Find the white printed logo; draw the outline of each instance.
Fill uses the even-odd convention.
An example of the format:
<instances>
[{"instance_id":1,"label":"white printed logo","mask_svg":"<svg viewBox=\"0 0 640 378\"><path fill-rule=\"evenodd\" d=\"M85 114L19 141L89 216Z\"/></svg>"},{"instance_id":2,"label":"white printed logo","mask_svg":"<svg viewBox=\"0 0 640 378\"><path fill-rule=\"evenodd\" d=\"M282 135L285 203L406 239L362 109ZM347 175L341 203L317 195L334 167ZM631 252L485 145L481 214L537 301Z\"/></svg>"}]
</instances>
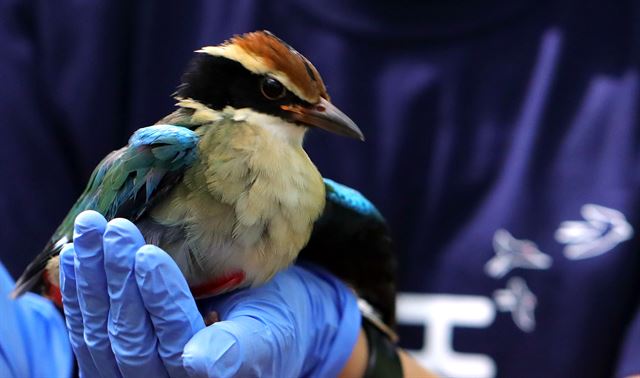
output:
<instances>
[{"instance_id":1,"label":"white printed logo","mask_svg":"<svg viewBox=\"0 0 640 378\"><path fill-rule=\"evenodd\" d=\"M493 247L496 255L487 262L485 266L485 272L490 276L497 279L501 278L513 269L517 268L534 269L548 269L552 263L552 258L548 255L540 251L534 242L527 240L519 240L514 238L507 230L500 229L495 232L493 240Z\"/></svg>"},{"instance_id":2,"label":"white printed logo","mask_svg":"<svg viewBox=\"0 0 640 378\"><path fill-rule=\"evenodd\" d=\"M424 366L438 374L445 377L468 378L487 378L494 377L496 373L496 364L490 356L482 354L464 353L453 350L453 336L455 327L486 328L493 323L495 316L495 307L490 299L480 296L454 295L436 295L405 293L399 293L397 297L397 319L399 324L415 324L425 326L424 340L426 344L419 350L408 350L416 360Z\"/></svg>"},{"instance_id":3,"label":"white printed logo","mask_svg":"<svg viewBox=\"0 0 640 378\"><path fill-rule=\"evenodd\" d=\"M581 209L581 214L585 221L568 221L562 222L555 234L555 238L558 242L566 245L564 248L564 255L569 259L576 260L594 257L605 253L611 250L619 244L631 238L633 234L633 230L623 214L616 210L593 204L584 204Z\"/></svg>"},{"instance_id":4,"label":"white printed logo","mask_svg":"<svg viewBox=\"0 0 640 378\"><path fill-rule=\"evenodd\" d=\"M526 332L532 332L535 328L535 320L534 311L536 307L537 301L535 296L528 288L525 281L519 277L513 277L508 281L505 289L499 289L494 292L494 300L499 311L507 312L511 312L513 320L517 327Z\"/></svg>"}]
</instances>

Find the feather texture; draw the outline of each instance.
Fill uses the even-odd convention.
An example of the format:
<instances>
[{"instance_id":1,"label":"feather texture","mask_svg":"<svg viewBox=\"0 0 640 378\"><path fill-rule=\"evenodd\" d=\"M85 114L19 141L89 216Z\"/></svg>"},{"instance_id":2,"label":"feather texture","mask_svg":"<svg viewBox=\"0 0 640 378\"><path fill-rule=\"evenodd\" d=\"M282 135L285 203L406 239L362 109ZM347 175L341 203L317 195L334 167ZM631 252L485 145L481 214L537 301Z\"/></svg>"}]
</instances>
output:
<instances>
[{"instance_id":1,"label":"feather texture","mask_svg":"<svg viewBox=\"0 0 640 378\"><path fill-rule=\"evenodd\" d=\"M397 261L389 229L383 217L371 202L357 191L325 178L326 192L326 205L322 215L315 224L309 243L300 253L299 259L320 265L345 281L380 314L384 323L393 328L395 324L396 271Z\"/></svg>"},{"instance_id":2,"label":"feather texture","mask_svg":"<svg viewBox=\"0 0 640 378\"><path fill-rule=\"evenodd\" d=\"M289 125L275 117L260 115L257 121L252 114L228 109L219 120L199 127L196 131L200 136L199 159L185 173L183 179L166 199L152 210L148 219L142 221L139 225L147 240L164 248L177 262L190 284L197 284L230 271L241 270L246 274L246 285L255 285L263 283L279 270L291 263L307 242L315 220L319 217L324 207L325 192L321 176L302 148L302 138L296 139L295 134L301 132L298 126ZM287 127L293 127L290 137L282 133ZM269 123L278 123L277 127L270 127Z\"/></svg>"},{"instance_id":3,"label":"feather texture","mask_svg":"<svg viewBox=\"0 0 640 378\"><path fill-rule=\"evenodd\" d=\"M85 190L74 205L43 250L29 266L18 280L12 295L17 296L37 286L42 280L42 273L50 258L59 254L64 243L72 240L74 218L84 210L96 210L109 219L117 217L125 217L135 221L143 215L151 205L169 191L180 179L186 167L193 163L197 156L198 135L187 128L169 125L155 125L140 129L130 138L128 145L111 153L101 161L94 171Z\"/></svg>"}]
</instances>

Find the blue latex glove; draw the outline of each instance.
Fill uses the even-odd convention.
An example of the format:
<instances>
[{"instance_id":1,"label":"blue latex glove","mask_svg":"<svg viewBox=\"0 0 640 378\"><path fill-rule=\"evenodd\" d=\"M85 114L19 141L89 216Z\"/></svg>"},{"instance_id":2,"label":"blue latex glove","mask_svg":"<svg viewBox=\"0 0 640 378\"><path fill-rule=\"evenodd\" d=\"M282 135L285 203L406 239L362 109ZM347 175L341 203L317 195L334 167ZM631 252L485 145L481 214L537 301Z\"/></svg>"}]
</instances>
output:
<instances>
[{"instance_id":1,"label":"blue latex glove","mask_svg":"<svg viewBox=\"0 0 640 378\"><path fill-rule=\"evenodd\" d=\"M315 268L293 267L279 274L270 282L259 288L238 291L211 299L202 304L204 310L217 310L222 320L206 328L184 278L171 258L159 248L146 245L136 226L124 219L117 219L107 223L99 213L89 211L80 214L76 220L73 245L65 246L61 255L61 286L70 338L83 376L139 376L141 372L148 376L263 376L268 377L337 376L353 349L360 327L360 316L354 296L338 279Z\"/></svg>"},{"instance_id":2,"label":"blue latex glove","mask_svg":"<svg viewBox=\"0 0 640 378\"><path fill-rule=\"evenodd\" d=\"M0 262L0 377L70 377L72 368L72 356L63 319L52 303L45 299L29 292L16 300L11 299L9 295L14 286L14 281Z\"/></svg>"}]
</instances>

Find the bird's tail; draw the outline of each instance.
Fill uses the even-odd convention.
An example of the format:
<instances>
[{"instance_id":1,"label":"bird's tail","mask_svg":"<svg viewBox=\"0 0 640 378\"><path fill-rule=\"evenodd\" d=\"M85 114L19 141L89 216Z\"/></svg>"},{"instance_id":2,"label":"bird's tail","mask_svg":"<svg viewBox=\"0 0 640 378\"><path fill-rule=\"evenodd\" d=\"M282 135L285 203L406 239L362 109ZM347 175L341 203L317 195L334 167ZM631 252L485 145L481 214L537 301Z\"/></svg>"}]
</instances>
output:
<instances>
[{"instance_id":1,"label":"bird's tail","mask_svg":"<svg viewBox=\"0 0 640 378\"><path fill-rule=\"evenodd\" d=\"M10 294L11 298L16 299L25 293L43 285L43 280L42 276L44 268L39 274L35 274L27 277L23 274L16 283L16 285Z\"/></svg>"},{"instance_id":2,"label":"bird's tail","mask_svg":"<svg viewBox=\"0 0 640 378\"><path fill-rule=\"evenodd\" d=\"M49 242L42 252L30 263L22 274L18 279L14 288L10 295L15 299L29 291L33 291L39 294L45 294L49 291L47 286L52 282L46 276L46 270L47 264L51 258L59 255L62 248L63 243L58 243L54 244Z\"/></svg>"}]
</instances>

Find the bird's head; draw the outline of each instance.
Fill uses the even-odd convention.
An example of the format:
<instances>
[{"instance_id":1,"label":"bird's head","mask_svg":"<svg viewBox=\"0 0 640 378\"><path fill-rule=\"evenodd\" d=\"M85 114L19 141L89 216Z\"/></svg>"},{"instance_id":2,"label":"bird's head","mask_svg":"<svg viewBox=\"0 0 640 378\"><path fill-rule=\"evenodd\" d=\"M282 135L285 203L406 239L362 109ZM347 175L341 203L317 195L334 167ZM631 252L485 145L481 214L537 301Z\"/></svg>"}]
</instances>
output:
<instances>
[{"instance_id":1,"label":"bird's head","mask_svg":"<svg viewBox=\"0 0 640 378\"><path fill-rule=\"evenodd\" d=\"M352 120L331 103L323 81L315 67L303 56L286 43L267 31L258 31L236 36L218 46L208 46L196 51L197 55L184 75L176 94L176 99L192 101L209 109L221 111L228 107L235 109L243 109L276 117L299 127L317 127L339 134L364 140L363 134Z\"/></svg>"}]
</instances>

